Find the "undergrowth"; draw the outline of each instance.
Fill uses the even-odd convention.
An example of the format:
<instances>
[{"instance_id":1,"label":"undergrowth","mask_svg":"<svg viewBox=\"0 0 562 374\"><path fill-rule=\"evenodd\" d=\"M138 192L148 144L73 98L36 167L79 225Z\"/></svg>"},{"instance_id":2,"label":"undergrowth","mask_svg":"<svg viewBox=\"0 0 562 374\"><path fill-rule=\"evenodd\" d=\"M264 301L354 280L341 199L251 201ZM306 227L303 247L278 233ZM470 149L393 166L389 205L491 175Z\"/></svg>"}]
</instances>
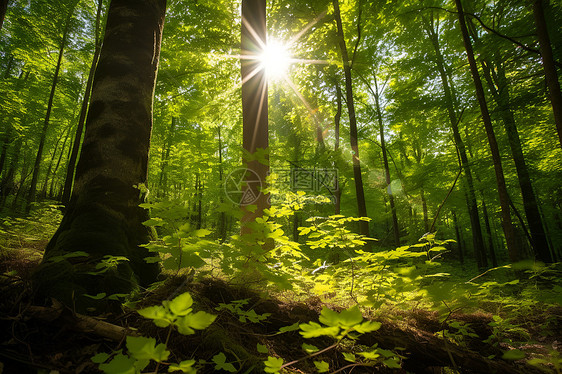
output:
<instances>
[{"instance_id":1,"label":"undergrowth","mask_svg":"<svg viewBox=\"0 0 562 374\"><path fill-rule=\"evenodd\" d=\"M390 369L404 367L409 354L399 344L389 347L363 344L361 335L376 335L382 324L411 325L440 339L448 347L477 350L490 359L516 363L518 369L560 372L562 364L556 340L562 335L562 270L560 264L547 265L530 261L503 265L480 274L459 271L459 263L450 255L455 245L453 240L439 239L436 234L426 234L415 244L390 250L378 249L375 240L356 234L352 228L357 221L368 219L341 216L309 217L299 231L301 241L291 241L284 229L291 216L305 204L304 194L294 194L290 202L267 209L264 216L251 224L251 234L234 235L224 243L214 239L212 230L194 228L187 219L189 210L179 202L144 203L152 218L145 223L157 237L145 246L153 253L146 261L160 262L167 278L183 280L174 290L164 283L137 295L90 295L90 297L122 299L125 314L135 311L139 319L151 319L159 330L146 330L147 336L128 336L124 347L103 350L94 355L93 361L106 373L139 373L148 368L154 372L279 372L290 372L299 367L312 372L340 372L354 368ZM0 230L0 257L13 259L22 247L33 250L37 259L40 255L39 248L32 243L45 243L55 230L60 214L55 205L44 205L28 218L4 218ZM220 300L225 294L217 294L203 302L203 310L193 312L197 305L185 288L210 279L256 290L263 297ZM274 313L280 309L256 308L272 296L280 304L301 303L318 314L316 320L309 315L298 323ZM198 346L180 348L169 344L172 336L196 334L214 348L197 356ZM1 284L3 289L26 276L7 263L2 267ZM276 348L272 340L296 333L300 335L298 348ZM223 333L234 326L241 331L237 339ZM106 258L99 269L119 263L117 258ZM462 370L452 359L449 370ZM244 330L254 337L244 343ZM24 259L29 253L21 251L18 258ZM161 299L150 297L161 293Z\"/></svg>"}]
</instances>

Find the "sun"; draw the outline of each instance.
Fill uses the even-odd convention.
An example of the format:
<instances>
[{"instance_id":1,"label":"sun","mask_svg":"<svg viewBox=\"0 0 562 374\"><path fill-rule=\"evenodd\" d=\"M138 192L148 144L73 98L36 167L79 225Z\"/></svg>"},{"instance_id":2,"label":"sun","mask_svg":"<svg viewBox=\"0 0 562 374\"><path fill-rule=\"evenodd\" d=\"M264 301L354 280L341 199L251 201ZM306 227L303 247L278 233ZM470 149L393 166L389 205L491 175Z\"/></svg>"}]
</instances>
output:
<instances>
[{"instance_id":1,"label":"sun","mask_svg":"<svg viewBox=\"0 0 562 374\"><path fill-rule=\"evenodd\" d=\"M275 40L269 40L258 57L260 63L260 67L265 70L265 73L268 79L273 80L279 80L287 76L292 60L289 50L285 45Z\"/></svg>"}]
</instances>

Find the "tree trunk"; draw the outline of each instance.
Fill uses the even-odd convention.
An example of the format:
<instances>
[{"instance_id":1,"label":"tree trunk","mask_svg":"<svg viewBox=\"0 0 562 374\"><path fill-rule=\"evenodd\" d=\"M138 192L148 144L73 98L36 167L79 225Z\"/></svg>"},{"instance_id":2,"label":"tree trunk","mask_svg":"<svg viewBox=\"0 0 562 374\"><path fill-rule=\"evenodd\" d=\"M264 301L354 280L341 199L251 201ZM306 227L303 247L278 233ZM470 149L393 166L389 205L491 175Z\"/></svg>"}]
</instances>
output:
<instances>
[{"instance_id":1,"label":"tree trunk","mask_svg":"<svg viewBox=\"0 0 562 374\"><path fill-rule=\"evenodd\" d=\"M0 0L0 31L2 28L3 24L8 5L9 0Z\"/></svg>"},{"instance_id":2,"label":"tree trunk","mask_svg":"<svg viewBox=\"0 0 562 374\"><path fill-rule=\"evenodd\" d=\"M340 142L340 124L342 109L342 100L341 89L339 84L336 80L336 94L337 110L334 119L334 128L335 143L334 147L335 155L336 159L339 160L340 152L339 148ZM336 174L336 184L337 188L335 192L335 201L334 214L339 215L341 208L341 196L342 192L339 180L339 175Z\"/></svg>"},{"instance_id":3,"label":"tree trunk","mask_svg":"<svg viewBox=\"0 0 562 374\"><path fill-rule=\"evenodd\" d=\"M553 110L554 119L560 143L562 147L562 95L554 60L553 53L544 14L544 0L534 0L533 5L533 11L540 50L546 81L548 88L551 103Z\"/></svg>"},{"instance_id":4,"label":"tree trunk","mask_svg":"<svg viewBox=\"0 0 562 374\"><path fill-rule=\"evenodd\" d=\"M163 151L162 158L162 165L159 179L159 183L158 188L159 186L160 195L167 196L167 170L169 162L170 155L173 139L175 133L176 125L176 117L172 116L170 127L167 135L166 146L165 150Z\"/></svg>"},{"instance_id":5,"label":"tree trunk","mask_svg":"<svg viewBox=\"0 0 562 374\"><path fill-rule=\"evenodd\" d=\"M474 250L477 264L480 269L487 267L487 263L485 253L486 251L482 234L482 230L479 217L473 178L464 142L461 137L458 127L458 120L454 105L454 98L452 92L452 86L449 82L448 76L445 69L445 62L441 53L438 36L434 28L433 24L429 24L424 18L424 27L433 45L436 56L436 63L442 82L446 106L453 134L453 138L459 153L464 173L467 190L467 202L468 210L471 226Z\"/></svg>"},{"instance_id":6,"label":"tree trunk","mask_svg":"<svg viewBox=\"0 0 562 374\"><path fill-rule=\"evenodd\" d=\"M51 183L49 189L49 195L52 199L54 196L54 187L56 179L56 175L62 160L63 156L65 152L66 144L68 142L72 128L72 126L70 126L65 136L65 137L57 162L53 171L53 178L51 179Z\"/></svg>"},{"instance_id":7,"label":"tree trunk","mask_svg":"<svg viewBox=\"0 0 562 374\"><path fill-rule=\"evenodd\" d=\"M488 212L487 207L485 203L484 199L482 196L482 201L483 217L486 231L488 239L488 247L489 249L493 267L497 267L499 265L498 264L494 247L493 240L492 230L491 230ZM483 196L483 191L482 194Z\"/></svg>"},{"instance_id":8,"label":"tree trunk","mask_svg":"<svg viewBox=\"0 0 562 374\"><path fill-rule=\"evenodd\" d=\"M549 263L552 262L552 259L543 225L542 217L538 209L537 203L531 180L522 149L515 118L510 106L511 100L509 91L509 87L501 57L496 50L495 57L495 61L496 73L493 77L489 63L482 61L483 72L493 97L496 102L508 139L511 151L515 165L522 196L525 213L531 236L531 244L538 260Z\"/></svg>"},{"instance_id":9,"label":"tree trunk","mask_svg":"<svg viewBox=\"0 0 562 374\"><path fill-rule=\"evenodd\" d=\"M95 75L81 156L77 166L73 193L60 226L46 248L43 261L34 275L34 287L38 298L52 297L74 307L77 311L84 310L89 306L106 308L108 304L85 297L84 294L95 295L104 291L107 295L129 292L140 284L145 286L156 280L159 270L158 263L147 264L143 259L150 255L147 249L139 246L149 241L149 230L141 223L148 218L147 211L138 206L146 192L148 157L152 125L152 105L166 4L166 0L111 0L104 41ZM99 275L90 274L105 256L123 256L129 259ZM76 251L88 253L87 257L73 257L57 260Z\"/></svg>"},{"instance_id":10,"label":"tree trunk","mask_svg":"<svg viewBox=\"0 0 562 374\"><path fill-rule=\"evenodd\" d=\"M26 212L29 212L31 207L31 203L35 201L36 196L37 184L40 168L41 161L43 154L43 149L45 144L55 94L64 51L66 44L66 42L70 28L70 23L77 1L75 1L70 9L66 19L62 38L59 47L58 58L52 82L50 95L48 100L47 109L40 137L40 140L34 165L31 183L26 204Z\"/></svg>"},{"instance_id":11,"label":"tree trunk","mask_svg":"<svg viewBox=\"0 0 562 374\"><path fill-rule=\"evenodd\" d=\"M266 0L243 0L241 9L242 15L241 44L242 106L243 120L243 148L245 152L244 159L247 170L240 203L244 214L242 218L242 233L249 232L246 224L263 215L263 210L269 207L269 195L261 192L265 185L266 177L269 170L268 107L268 87L264 70L260 65L257 57L265 45L267 37L266 26ZM248 207L255 205L257 209L248 209Z\"/></svg>"},{"instance_id":12,"label":"tree trunk","mask_svg":"<svg viewBox=\"0 0 562 374\"><path fill-rule=\"evenodd\" d=\"M357 126L353 95L351 69L351 62L348 55L343 29L338 0L333 0L334 11L334 15L337 25L338 39L344 70L346 89L346 97L350 127L350 140L353 156L353 170L359 217L368 217L367 212L363 186L357 136ZM361 235L369 236L369 226L367 221L359 221L359 231Z\"/></svg>"},{"instance_id":13,"label":"tree trunk","mask_svg":"<svg viewBox=\"0 0 562 374\"><path fill-rule=\"evenodd\" d=\"M384 127L382 115L382 109L380 105L380 95L376 76L374 76L375 91L371 89L371 93L373 94L375 99L376 111L379 127L379 133L381 145L383 162L385 173L385 178L392 217L392 225L394 241L394 245L399 248L400 244L400 235L396 210L394 196L391 187L391 179L385 139L384 134Z\"/></svg>"},{"instance_id":14,"label":"tree trunk","mask_svg":"<svg viewBox=\"0 0 562 374\"><path fill-rule=\"evenodd\" d=\"M500 154L488 110L483 88L476 63L464 16L461 0L455 0L456 5L458 12L459 23L468 60L475 87L477 97L481 111L483 120L487 135L493 161L502 215L502 225L508 249L509 257L512 262L518 261L520 257L519 247L517 241L511 219L508 195L504 177Z\"/></svg>"},{"instance_id":15,"label":"tree trunk","mask_svg":"<svg viewBox=\"0 0 562 374\"><path fill-rule=\"evenodd\" d=\"M96 16L95 41L95 45L93 58L88 77L81 108L79 120L71 153L67 167L62 199L62 204L67 205L71 196L76 164L78 158L86 116L88 111L88 107L94 75L98 60L101 47L100 27L101 19L101 13L103 0L98 0L98 6Z\"/></svg>"},{"instance_id":16,"label":"tree trunk","mask_svg":"<svg viewBox=\"0 0 562 374\"><path fill-rule=\"evenodd\" d=\"M425 196L425 192L423 188L423 186L420 190L420 195L422 203L423 216L424 224L424 228L426 233L429 232L429 224L428 209L426 200Z\"/></svg>"},{"instance_id":17,"label":"tree trunk","mask_svg":"<svg viewBox=\"0 0 562 374\"><path fill-rule=\"evenodd\" d=\"M223 148L220 124L217 128L218 138L218 159L219 183L222 188L224 184L223 165L222 167L223 158L222 154ZM222 208L219 217L219 234L220 242L223 243L226 241L227 228L226 225L226 214ZM220 198L219 199L221 204L224 202L223 195L224 194L220 194Z\"/></svg>"},{"instance_id":18,"label":"tree trunk","mask_svg":"<svg viewBox=\"0 0 562 374\"><path fill-rule=\"evenodd\" d=\"M464 265L464 258L463 251L462 238L460 232L457 218L456 214L453 210L452 213L453 221L455 228L455 232L460 263Z\"/></svg>"}]
</instances>

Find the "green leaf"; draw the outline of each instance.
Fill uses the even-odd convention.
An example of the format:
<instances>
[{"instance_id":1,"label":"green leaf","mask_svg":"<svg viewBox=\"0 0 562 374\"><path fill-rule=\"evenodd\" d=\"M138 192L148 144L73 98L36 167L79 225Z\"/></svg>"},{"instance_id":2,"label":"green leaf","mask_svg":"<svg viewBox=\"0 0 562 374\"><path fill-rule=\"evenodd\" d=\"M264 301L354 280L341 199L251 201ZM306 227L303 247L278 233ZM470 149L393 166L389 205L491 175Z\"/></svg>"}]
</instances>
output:
<instances>
[{"instance_id":1,"label":"green leaf","mask_svg":"<svg viewBox=\"0 0 562 374\"><path fill-rule=\"evenodd\" d=\"M175 315L180 316L185 316L192 311L191 307L193 303L193 299L189 293L186 292L176 297L167 304L167 306L171 312Z\"/></svg>"},{"instance_id":2,"label":"green leaf","mask_svg":"<svg viewBox=\"0 0 562 374\"><path fill-rule=\"evenodd\" d=\"M400 361L395 357L392 358L384 359L383 364L392 369L401 369Z\"/></svg>"},{"instance_id":3,"label":"green leaf","mask_svg":"<svg viewBox=\"0 0 562 374\"><path fill-rule=\"evenodd\" d=\"M126 345L129 352L134 357L139 360L153 360L159 362L163 361L167 359L171 351L166 350L166 346L164 344L160 344L156 345L156 339L152 338L127 336L126 341Z\"/></svg>"},{"instance_id":4,"label":"green leaf","mask_svg":"<svg viewBox=\"0 0 562 374\"><path fill-rule=\"evenodd\" d=\"M519 360L525 358L526 354L522 351L517 349L512 349L514 350L505 351L502 356L502 359L507 360Z\"/></svg>"},{"instance_id":5,"label":"green leaf","mask_svg":"<svg viewBox=\"0 0 562 374\"><path fill-rule=\"evenodd\" d=\"M265 362L265 367L264 371L267 373L277 373L280 371L281 367L283 364L283 359L270 356L268 356L268 358Z\"/></svg>"},{"instance_id":6,"label":"green leaf","mask_svg":"<svg viewBox=\"0 0 562 374\"><path fill-rule=\"evenodd\" d=\"M210 232L212 231L205 229L198 229L193 232L194 236L199 237L204 237L212 233Z\"/></svg>"},{"instance_id":7,"label":"green leaf","mask_svg":"<svg viewBox=\"0 0 562 374\"><path fill-rule=\"evenodd\" d=\"M165 223L163 219L156 217L155 217L141 223L145 226L151 227L158 226L163 226Z\"/></svg>"},{"instance_id":8,"label":"green leaf","mask_svg":"<svg viewBox=\"0 0 562 374\"><path fill-rule=\"evenodd\" d=\"M282 327L279 329L279 333L283 333L293 331L299 330L300 326L299 328L300 324L297 322L289 326Z\"/></svg>"},{"instance_id":9,"label":"green leaf","mask_svg":"<svg viewBox=\"0 0 562 374\"><path fill-rule=\"evenodd\" d=\"M161 306L156 305L139 310L136 312L145 318L152 319L155 325L159 327L166 327L170 325L173 320L165 308Z\"/></svg>"},{"instance_id":10,"label":"green leaf","mask_svg":"<svg viewBox=\"0 0 562 374\"><path fill-rule=\"evenodd\" d=\"M194 314L189 314L186 316L178 318L175 323L178 328L178 332L185 335L190 335L195 333L194 329L197 330L201 330L206 328L213 323L217 316L201 311Z\"/></svg>"},{"instance_id":11,"label":"green leaf","mask_svg":"<svg viewBox=\"0 0 562 374\"><path fill-rule=\"evenodd\" d=\"M378 330L383 325L379 322L369 321L367 321L355 326L354 327L355 331L359 332L360 333L366 333Z\"/></svg>"},{"instance_id":12,"label":"green leaf","mask_svg":"<svg viewBox=\"0 0 562 374\"><path fill-rule=\"evenodd\" d=\"M315 322L311 322L308 324L301 324L300 327L301 331L300 334L305 338L312 338L321 336L325 335L329 336L336 337L340 331L340 327L324 327L319 324Z\"/></svg>"},{"instance_id":13,"label":"green leaf","mask_svg":"<svg viewBox=\"0 0 562 374\"><path fill-rule=\"evenodd\" d=\"M380 356L375 349L374 351L362 352L357 353L362 356L366 359L371 360L375 360Z\"/></svg>"},{"instance_id":14,"label":"green leaf","mask_svg":"<svg viewBox=\"0 0 562 374\"><path fill-rule=\"evenodd\" d=\"M134 365L136 361L135 359L124 355L120 353L113 358L109 363L102 364L98 365L100 370L107 374L136 374L136 370Z\"/></svg>"},{"instance_id":15,"label":"green leaf","mask_svg":"<svg viewBox=\"0 0 562 374\"><path fill-rule=\"evenodd\" d=\"M91 358L91 361L95 363L100 364L106 361L110 356L110 355L104 352L102 352L97 354Z\"/></svg>"},{"instance_id":16,"label":"green leaf","mask_svg":"<svg viewBox=\"0 0 562 374\"><path fill-rule=\"evenodd\" d=\"M216 364L215 366L215 370L224 370L230 372L235 372L237 371L235 367L231 364L230 363L226 363L226 357L224 353L220 351L220 353L212 357L212 362Z\"/></svg>"},{"instance_id":17,"label":"green leaf","mask_svg":"<svg viewBox=\"0 0 562 374\"><path fill-rule=\"evenodd\" d=\"M356 357L353 353L343 352L342 351L342 356L343 354L345 360L349 362L356 362Z\"/></svg>"},{"instance_id":18,"label":"green leaf","mask_svg":"<svg viewBox=\"0 0 562 374\"><path fill-rule=\"evenodd\" d=\"M106 293L98 293L97 295L93 296L94 295L84 294L83 296L96 300L100 300L104 298L106 295Z\"/></svg>"},{"instance_id":19,"label":"green leaf","mask_svg":"<svg viewBox=\"0 0 562 374\"><path fill-rule=\"evenodd\" d=\"M196 361L194 360L184 360L186 361L182 361L178 364L170 364L169 369L168 367L168 372L182 371L183 373L192 374L196 374L196 369L192 367L194 365Z\"/></svg>"},{"instance_id":20,"label":"green leaf","mask_svg":"<svg viewBox=\"0 0 562 374\"><path fill-rule=\"evenodd\" d=\"M313 361L319 373L328 372L329 370L329 365L327 362L323 361Z\"/></svg>"},{"instance_id":21,"label":"green leaf","mask_svg":"<svg viewBox=\"0 0 562 374\"><path fill-rule=\"evenodd\" d=\"M309 354L312 353L319 351L319 350L320 349L313 345L305 343L302 344L302 349L307 353Z\"/></svg>"},{"instance_id":22,"label":"green leaf","mask_svg":"<svg viewBox=\"0 0 562 374\"><path fill-rule=\"evenodd\" d=\"M266 346L259 343L257 343L257 351L260 353L267 353L269 352Z\"/></svg>"},{"instance_id":23,"label":"green leaf","mask_svg":"<svg viewBox=\"0 0 562 374\"><path fill-rule=\"evenodd\" d=\"M360 310L356 305L352 307L339 313L338 313L329 309L325 307L322 309L319 321L329 326L336 326L341 327L345 329L355 326L363 321L363 317Z\"/></svg>"}]
</instances>

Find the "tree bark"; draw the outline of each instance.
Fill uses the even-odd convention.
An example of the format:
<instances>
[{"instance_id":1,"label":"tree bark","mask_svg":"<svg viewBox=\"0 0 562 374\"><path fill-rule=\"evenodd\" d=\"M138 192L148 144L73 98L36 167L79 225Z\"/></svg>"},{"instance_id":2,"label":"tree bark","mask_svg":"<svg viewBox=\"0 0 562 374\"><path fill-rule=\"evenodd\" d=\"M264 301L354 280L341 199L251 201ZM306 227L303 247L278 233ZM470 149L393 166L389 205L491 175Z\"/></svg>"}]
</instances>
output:
<instances>
[{"instance_id":1,"label":"tree bark","mask_svg":"<svg viewBox=\"0 0 562 374\"><path fill-rule=\"evenodd\" d=\"M82 103L80 115L76 131L75 138L67 167L64 187L62 199L62 204L67 205L71 196L76 164L79 154L86 116L88 111L88 107L91 91L94 76L98 60L101 47L100 26L101 20L102 0L98 0L98 6L96 15L95 44L93 58L89 73L87 82Z\"/></svg>"},{"instance_id":2,"label":"tree bark","mask_svg":"<svg viewBox=\"0 0 562 374\"><path fill-rule=\"evenodd\" d=\"M264 187L269 168L268 109L268 85L266 80L265 71L261 66L257 57L265 45L267 37L266 24L266 0L242 0L241 57L242 95L243 130L243 148L245 152L244 159L247 170L240 203L244 214L241 221L243 233L250 232L247 224L262 216L264 209L269 207L269 195L261 192ZM248 209L255 204L256 209Z\"/></svg>"},{"instance_id":3,"label":"tree bark","mask_svg":"<svg viewBox=\"0 0 562 374\"><path fill-rule=\"evenodd\" d=\"M146 191L148 156L152 126L152 106L166 5L166 0L113 0L110 5L104 41L95 75L81 154L77 167L73 194L59 228L47 246L43 260L33 278L36 294L40 299L52 297L81 311L89 307L107 308L109 302L92 300L83 295L126 293L136 288L138 284L145 286L156 280L159 270L158 263L147 264L143 259L151 254L141 245L150 241L149 230L141 223L148 218L147 211L139 207ZM125 256L127 260L101 274L90 274L105 256ZM77 251L88 253L85 257L60 258Z\"/></svg>"},{"instance_id":4,"label":"tree bark","mask_svg":"<svg viewBox=\"0 0 562 374\"><path fill-rule=\"evenodd\" d=\"M553 55L550 39L544 14L544 0L534 0L533 5L533 11L538 39L539 43L539 47L542 59L545 76L551 103L553 110L554 119L560 143L562 147L562 95Z\"/></svg>"},{"instance_id":5,"label":"tree bark","mask_svg":"<svg viewBox=\"0 0 562 374\"><path fill-rule=\"evenodd\" d=\"M510 260L513 262L520 260L520 253L514 228L511 219L509 203L509 199L505 182L499 150L488 110L484 92L480 78L467 28L463 10L461 0L454 0L458 11L459 23L463 40L473 79L477 97L479 104L486 132L494 166L501 209L502 215L502 225L508 249Z\"/></svg>"},{"instance_id":6,"label":"tree bark","mask_svg":"<svg viewBox=\"0 0 562 374\"><path fill-rule=\"evenodd\" d=\"M481 269L487 267L486 253L479 216L475 191L472 173L468 159L465 145L460 135L458 124L459 121L454 107L454 99L451 86L445 68L445 62L441 53L438 36L433 25L424 20L424 28L431 41L435 51L436 57L436 64L441 78L446 106L453 135L454 141L459 153L465 177L465 181L467 189L467 205L471 226L473 243L477 266Z\"/></svg>"},{"instance_id":7,"label":"tree bark","mask_svg":"<svg viewBox=\"0 0 562 374\"><path fill-rule=\"evenodd\" d=\"M346 97L350 127L350 143L353 155L353 171L358 211L358 217L368 217L362 179L361 166L359 155L358 141L357 136L357 125L352 86L351 66L351 62L348 55L342 23L338 0L333 0L334 12L334 17L336 21L339 46L343 64L346 88ZM359 221L359 231L361 235L369 236L369 226L367 221Z\"/></svg>"}]
</instances>

